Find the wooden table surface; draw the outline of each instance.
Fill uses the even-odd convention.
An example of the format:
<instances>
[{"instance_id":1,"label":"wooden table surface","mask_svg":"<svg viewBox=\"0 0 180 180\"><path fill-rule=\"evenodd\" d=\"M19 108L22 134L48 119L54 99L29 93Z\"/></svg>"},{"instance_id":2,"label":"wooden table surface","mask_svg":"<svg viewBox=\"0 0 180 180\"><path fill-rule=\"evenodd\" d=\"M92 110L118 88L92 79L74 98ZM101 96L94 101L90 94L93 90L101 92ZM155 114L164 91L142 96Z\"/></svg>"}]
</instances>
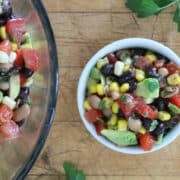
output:
<instances>
[{"instance_id":1,"label":"wooden table surface","mask_svg":"<svg viewBox=\"0 0 180 180\"><path fill-rule=\"evenodd\" d=\"M133 155L127 155L111 151L100 144L89 134L82 123L77 109L76 96L77 83L81 72L88 59L100 48L106 44L118 39L134 36L138 36L155 39L167 45L180 55L180 34L177 33L175 25L172 21L172 13L173 9L171 9L155 17L155 16L145 19L138 19L125 8L123 0L59 0L55 1L47 0L43 0L44 4L47 10L54 32L56 40L59 58L60 76L60 86L56 114L54 122L47 140L43 149L38 159L26 179L35 180L64 180L63 162L68 161L76 164L79 168L84 170L88 180L128 180L132 179L139 180L180 180L180 141L177 139L167 147L157 152L149 154L137 156Z\"/></svg>"}]
</instances>

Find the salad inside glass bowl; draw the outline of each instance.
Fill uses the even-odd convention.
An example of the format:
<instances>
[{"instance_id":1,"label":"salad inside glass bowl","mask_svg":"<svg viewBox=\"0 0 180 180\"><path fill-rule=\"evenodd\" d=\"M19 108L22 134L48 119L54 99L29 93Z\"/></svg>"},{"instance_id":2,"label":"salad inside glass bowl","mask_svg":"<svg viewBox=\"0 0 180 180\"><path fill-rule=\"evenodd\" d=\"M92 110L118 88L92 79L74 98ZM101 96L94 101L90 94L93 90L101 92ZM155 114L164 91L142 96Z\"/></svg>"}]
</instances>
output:
<instances>
[{"instance_id":1,"label":"salad inside glass bowl","mask_svg":"<svg viewBox=\"0 0 180 180\"><path fill-rule=\"evenodd\" d=\"M39 70L40 65L38 56L36 50L32 46L31 37L30 33L26 31L26 23L24 18L14 16L13 12L12 7L9 0L1 0L0 3L0 136L2 141L11 139L19 137L21 134L20 128L23 124L25 120L30 114L30 107L31 101L29 97L30 91L30 87L33 83L33 79L32 77L37 70Z\"/></svg>"},{"instance_id":2,"label":"salad inside glass bowl","mask_svg":"<svg viewBox=\"0 0 180 180\"><path fill-rule=\"evenodd\" d=\"M131 146L138 145L145 151L151 150L155 144L161 144L164 137L180 122L180 67L166 57L149 49L139 48L126 48L107 54L102 58L97 60L96 64L92 67L87 81L84 105L85 112L84 116L87 121L93 124L98 135L104 137L115 144L121 146Z\"/></svg>"}]
</instances>

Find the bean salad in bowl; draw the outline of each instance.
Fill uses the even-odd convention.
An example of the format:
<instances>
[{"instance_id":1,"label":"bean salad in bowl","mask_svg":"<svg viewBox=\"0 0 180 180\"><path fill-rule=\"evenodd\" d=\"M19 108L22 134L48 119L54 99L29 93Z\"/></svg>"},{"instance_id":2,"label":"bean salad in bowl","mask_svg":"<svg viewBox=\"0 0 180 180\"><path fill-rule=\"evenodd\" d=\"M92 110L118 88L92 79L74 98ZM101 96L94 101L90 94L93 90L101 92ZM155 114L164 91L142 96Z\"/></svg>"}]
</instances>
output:
<instances>
[{"instance_id":1,"label":"bean salad in bowl","mask_svg":"<svg viewBox=\"0 0 180 180\"><path fill-rule=\"evenodd\" d=\"M107 46L100 50L87 64L81 76L78 88L78 105L80 113L84 123L93 136L99 141L112 149L122 152L137 154L156 150L171 142L166 142L166 138L175 131L173 139L178 136L179 132L180 110L180 60L178 56L173 53L170 49L154 41L140 38L133 38L117 41ZM85 84L82 88L83 81ZM135 150L133 153L133 147Z\"/></svg>"},{"instance_id":2,"label":"bean salad in bowl","mask_svg":"<svg viewBox=\"0 0 180 180\"><path fill-rule=\"evenodd\" d=\"M16 17L13 15L12 8L9 1L5 0L0 2L0 39L0 137L4 140L8 140L19 137L21 134L20 128L30 113L30 104L31 104L29 96L30 91L30 87L33 81L32 75L39 69L39 62L36 50L32 49L31 39L31 35L26 30L26 24L25 19L20 17Z\"/></svg>"}]
</instances>

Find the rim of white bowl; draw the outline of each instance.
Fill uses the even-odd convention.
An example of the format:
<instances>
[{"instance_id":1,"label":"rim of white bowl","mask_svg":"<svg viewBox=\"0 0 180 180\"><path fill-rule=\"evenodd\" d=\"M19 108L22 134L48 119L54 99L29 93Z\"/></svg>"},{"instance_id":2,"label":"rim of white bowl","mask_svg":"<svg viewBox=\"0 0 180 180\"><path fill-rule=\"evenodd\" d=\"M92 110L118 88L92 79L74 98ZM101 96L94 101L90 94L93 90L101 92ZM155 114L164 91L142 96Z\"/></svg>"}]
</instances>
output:
<instances>
[{"instance_id":1,"label":"rim of white bowl","mask_svg":"<svg viewBox=\"0 0 180 180\"><path fill-rule=\"evenodd\" d=\"M114 144L102 136L97 135L96 131L93 125L86 120L84 116L85 111L83 107L84 97L85 97L86 83L91 69L95 64L98 59L103 57L109 53L116 51L120 49L133 48L137 47L138 48L143 48L152 50L163 55L177 64L180 65L180 57L177 56L176 53L171 50L171 49L164 45L159 42L149 39L135 37L133 38L128 38L115 41L105 46L95 53L90 59L85 66L81 74L78 85L77 94L77 99L78 109L82 120L86 128L95 139L102 144L107 147L115 151L124 153L129 154L141 154L153 152L158 150L166 146L175 140L180 134L180 123L171 131L164 137L164 140L162 144L154 146L151 151L146 151L142 150L139 146L131 146L121 147Z\"/></svg>"}]
</instances>

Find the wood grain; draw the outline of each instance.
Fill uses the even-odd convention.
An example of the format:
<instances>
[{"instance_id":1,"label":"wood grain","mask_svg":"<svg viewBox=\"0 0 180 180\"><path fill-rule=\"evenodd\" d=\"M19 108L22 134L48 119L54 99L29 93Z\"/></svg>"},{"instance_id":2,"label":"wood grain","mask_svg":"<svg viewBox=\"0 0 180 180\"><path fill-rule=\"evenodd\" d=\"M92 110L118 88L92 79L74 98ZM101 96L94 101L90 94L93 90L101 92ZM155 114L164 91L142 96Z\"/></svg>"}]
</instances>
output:
<instances>
[{"instance_id":1,"label":"wood grain","mask_svg":"<svg viewBox=\"0 0 180 180\"><path fill-rule=\"evenodd\" d=\"M38 159L26 179L29 180L65 180L63 165L64 160L77 164L78 168L83 169L87 176L87 180L170 180L180 180L180 141L177 139L167 147L159 151L149 154L139 156L127 155L111 151L100 144L89 134L82 123L78 112L76 100L76 91L79 77L84 66L91 57L98 49L115 40L135 36L139 36L158 40L171 48L180 55L180 35L177 33L175 24L172 21L172 16L173 8L157 16L154 16L147 19L138 19L125 8L124 4L125 0L93 0L89 1L81 0L60 0L56 1L44 0L44 4L47 10L54 32L56 40L59 58L60 76L60 86L57 106L55 119L49 135L44 147Z\"/></svg>"}]
</instances>

